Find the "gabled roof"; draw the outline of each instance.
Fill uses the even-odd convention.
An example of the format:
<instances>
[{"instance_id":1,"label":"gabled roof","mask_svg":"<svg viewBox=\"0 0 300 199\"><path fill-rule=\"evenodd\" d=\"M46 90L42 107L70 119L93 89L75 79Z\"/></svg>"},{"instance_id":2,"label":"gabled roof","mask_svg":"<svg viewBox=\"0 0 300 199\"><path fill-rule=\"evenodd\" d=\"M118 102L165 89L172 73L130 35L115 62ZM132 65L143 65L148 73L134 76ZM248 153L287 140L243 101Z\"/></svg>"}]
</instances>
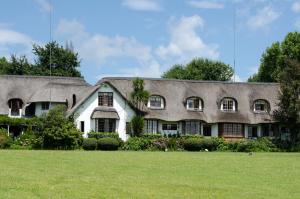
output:
<instances>
[{"instance_id":1,"label":"gabled roof","mask_svg":"<svg viewBox=\"0 0 300 199\"><path fill-rule=\"evenodd\" d=\"M72 95L75 94L76 96L76 100L80 101L86 91L90 89L91 87L83 78L65 77L34 76L3 75L0 75L0 114L8 114L8 105L7 103L9 99L18 98L22 100L25 105L32 102L37 102L50 101L50 92L51 94L51 102L67 102L72 105Z\"/></svg>"},{"instance_id":2,"label":"gabled roof","mask_svg":"<svg viewBox=\"0 0 300 199\"><path fill-rule=\"evenodd\" d=\"M152 94L163 96L166 101L165 109L161 110L157 110L145 108L146 114L145 118L150 118L168 121L193 120L202 120L209 123L228 122L247 123L251 124L275 122L274 121L270 114L258 114L253 112L253 102L258 99L264 99L268 101L271 109L271 113L277 108L279 85L278 83L240 83L213 81L204 81L184 80L149 78L143 78L145 82L145 89L149 91ZM108 83L118 90L125 99L130 100L129 97L132 90L132 80L135 78L119 77L105 77L96 84L99 85L104 82ZM185 105L187 97L197 96L202 99L204 103L203 112L191 111L187 110ZM220 111L220 103L223 97L230 97L236 100L238 104L238 111L233 113L225 112Z\"/></svg>"}]
</instances>

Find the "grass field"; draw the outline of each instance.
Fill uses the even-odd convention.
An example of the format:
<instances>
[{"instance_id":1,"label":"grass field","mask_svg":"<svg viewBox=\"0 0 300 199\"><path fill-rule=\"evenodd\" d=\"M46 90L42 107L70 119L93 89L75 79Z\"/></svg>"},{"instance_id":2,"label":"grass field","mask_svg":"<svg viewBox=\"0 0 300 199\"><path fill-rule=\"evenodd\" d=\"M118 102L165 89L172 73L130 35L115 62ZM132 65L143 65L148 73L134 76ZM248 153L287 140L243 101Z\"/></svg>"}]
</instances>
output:
<instances>
[{"instance_id":1,"label":"grass field","mask_svg":"<svg viewBox=\"0 0 300 199\"><path fill-rule=\"evenodd\" d=\"M300 153L256 153L251 156L245 153L164 152L104 152L96 151L92 152L80 151L28 151L0 150L0 198L56 198L179 198L222 198L227 199L232 198L255 199L266 198L293 199L300 198Z\"/></svg>"}]
</instances>

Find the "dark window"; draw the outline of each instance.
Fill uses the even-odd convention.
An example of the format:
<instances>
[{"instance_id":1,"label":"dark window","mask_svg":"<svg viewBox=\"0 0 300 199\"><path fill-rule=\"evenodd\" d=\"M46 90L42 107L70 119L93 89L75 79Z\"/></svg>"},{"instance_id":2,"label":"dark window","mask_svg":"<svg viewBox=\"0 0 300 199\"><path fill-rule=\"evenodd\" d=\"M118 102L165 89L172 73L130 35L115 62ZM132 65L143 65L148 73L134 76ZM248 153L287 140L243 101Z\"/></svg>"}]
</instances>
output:
<instances>
[{"instance_id":1,"label":"dark window","mask_svg":"<svg viewBox=\"0 0 300 199\"><path fill-rule=\"evenodd\" d=\"M177 130L177 124L163 124L162 126L162 130Z\"/></svg>"},{"instance_id":2,"label":"dark window","mask_svg":"<svg viewBox=\"0 0 300 199\"><path fill-rule=\"evenodd\" d=\"M126 134L131 135L132 134L132 130L131 123L130 122L126 122Z\"/></svg>"},{"instance_id":3,"label":"dark window","mask_svg":"<svg viewBox=\"0 0 300 199\"><path fill-rule=\"evenodd\" d=\"M163 101L162 97L158 96L151 96L149 99L149 103L150 107L155 108L163 108Z\"/></svg>"},{"instance_id":4,"label":"dark window","mask_svg":"<svg viewBox=\"0 0 300 199\"><path fill-rule=\"evenodd\" d=\"M49 110L50 103L48 102L42 102L41 107L42 105L42 110Z\"/></svg>"},{"instance_id":5,"label":"dark window","mask_svg":"<svg viewBox=\"0 0 300 199\"><path fill-rule=\"evenodd\" d=\"M74 93L72 97L73 102L72 103L72 107L74 107L76 103L76 95Z\"/></svg>"},{"instance_id":6,"label":"dark window","mask_svg":"<svg viewBox=\"0 0 300 199\"><path fill-rule=\"evenodd\" d=\"M158 124L157 120L145 120L144 123L144 133L150 133L154 134L158 132L157 129Z\"/></svg>"},{"instance_id":7,"label":"dark window","mask_svg":"<svg viewBox=\"0 0 300 199\"><path fill-rule=\"evenodd\" d=\"M270 136L270 131L269 124L263 124L262 127L262 136Z\"/></svg>"},{"instance_id":8,"label":"dark window","mask_svg":"<svg viewBox=\"0 0 300 199\"><path fill-rule=\"evenodd\" d=\"M96 128L95 128L97 132L115 132L116 130L116 120L114 119L97 119L96 122Z\"/></svg>"},{"instance_id":9,"label":"dark window","mask_svg":"<svg viewBox=\"0 0 300 199\"><path fill-rule=\"evenodd\" d=\"M257 126L249 126L248 131L248 136L249 138L253 138L258 137L258 133Z\"/></svg>"},{"instance_id":10,"label":"dark window","mask_svg":"<svg viewBox=\"0 0 300 199\"><path fill-rule=\"evenodd\" d=\"M19 116L21 114L20 109L22 109L23 102L19 99L11 99L11 101L10 99L8 103L9 105L10 110L11 108L11 113L9 113L13 116Z\"/></svg>"},{"instance_id":11,"label":"dark window","mask_svg":"<svg viewBox=\"0 0 300 199\"><path fill-rule=\"evenodd\" d=\"M84 132L85 130L85 125L84 121L81 121L80 124L80 128L81 132Z\"/></svg>"},{"instance_id":12,"label":"dark window","mask_svg":"<svg viewBox=\"0 0 300 199\"><path fill-rule=\"evenodd\" d=\"M197 121L185 121L184 124L184 130L186 134L199 134L200 130L199 126L199 122Z\"/></svg>"},{"instance_id":13,"label":"dark window","mask_svg":"<svg viewBox=\"0 0 300 199\"><path fill-rule=\"evenodd\" d=\"M243 131L243 126L242 124L230 123L224 123L222 126L222 135L225 137L242 137L244 136Z\"/></svg>"},{"instance_id":14,"label":"dark window","mask_svg":"<svg viewBox=\"0 0 300 199\"><path fill-rule=\"evenodd\" d=\"M259 112L267 112L268 110L268 102L267 102L264 100L257 100L256 102L255 100L254 107L254 111Z\"/></svg>"},{"instance_id":15,"label":"dark window","mask_svg":"<svg viewBox=\"0 0 300 199\"><path fill-rule=\"evenodd\" d=\"M113 105L113 93L111 92L99 92L98 97L98 105L101 106L105 106L112 107Z\"/></svg>"},{"instance_id":16,"label":"dark window","mask_svg":"<svg viewBox=\"0 0 300 199\"><path fill-rule=\"evenodd\" d=\"M211 136L211 125L203 125L203 135L206 136Z\"/></svg>"},{"instance_id":17,"label":"dark window","mask_svg":"<svg viewBox=\"0 0 300 199\"><path fill-rule=\"evenodd\" d=\"M194 110L201 110L202 106L201 108L200 99L198 98L190 98L188 99L187 100L187 109Z\"/></svg>"}]
</instances>

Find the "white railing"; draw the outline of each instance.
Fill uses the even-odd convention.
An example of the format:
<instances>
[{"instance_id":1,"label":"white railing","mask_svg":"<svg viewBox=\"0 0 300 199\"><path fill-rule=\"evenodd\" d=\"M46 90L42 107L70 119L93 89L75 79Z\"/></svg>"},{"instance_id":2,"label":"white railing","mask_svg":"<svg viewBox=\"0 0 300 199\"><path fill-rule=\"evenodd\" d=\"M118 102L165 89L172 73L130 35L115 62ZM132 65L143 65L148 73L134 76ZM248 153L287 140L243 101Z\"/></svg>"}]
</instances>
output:
<instances>
[{"instance_id":1,"label":"white railing","mask_svg":"<svg viewBox=\"0 0 300 199\"><path fill-rule=\"evenodd\" d=\"M17 112L13 112L10 108L9 111L9 115L8 113L9 117L16 117L17 118L22 117L22 109L18 109L18 111Z\"/></svg>"}]
</instances>

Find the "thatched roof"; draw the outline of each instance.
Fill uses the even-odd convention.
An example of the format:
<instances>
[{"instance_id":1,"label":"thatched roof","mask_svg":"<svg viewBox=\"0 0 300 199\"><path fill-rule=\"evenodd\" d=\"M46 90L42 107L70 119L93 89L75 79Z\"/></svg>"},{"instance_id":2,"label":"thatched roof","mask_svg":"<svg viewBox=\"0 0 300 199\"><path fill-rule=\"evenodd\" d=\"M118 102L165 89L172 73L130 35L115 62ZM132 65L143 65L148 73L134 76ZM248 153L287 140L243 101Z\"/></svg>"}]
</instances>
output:
<instances>
[{"instance_id":1,"label":"thatched roof","mask_svg":"<svg viewBox=\"0 0 300 199\"><path fill-rule=\"evenodd\" d=\"M236 83L230 82L208 81L177 80L171 79L144 78L145 84L145 89L154 95L161 95L165 100L166 104L164 110L157 110L145 108L146 113L145 118L150 118L168 121L193 120L201 120L209 123L228 122L232 122L254 124L275 122L271 116L272 112L277 108L278 98L279 84L275 83ZM108 83L118 91L125 99L130 100L129 97L132 90L132 80L135 78L110 77L112 78L104 78L96 84ZM199 97L203 100L204 106L202 112L192 111L187 110L185 105L187 97L195 96ZM228 112L222 112L220 109L220 101L225 97L230 97L235 99L238 104L237 112L232 113ZM270 114L262 114L254 113L253 108L253 102L258 99L263 99L269 102L271 111Z\"/></svg>"},{"instance_id":2,"label":"thatched roof","mask_svg":"<svg viewBox=\"0 0 300 199\"><path fill-rule=\"evenodd\" d=\"M73 94L75 94L77 102L80 101L91 88L92 86L85 82L84 78L62 77L36 76L28 76L6 75L0 75L0 114L8 114L8 100L15 98L21 99L25 105L34 102L45 102L50 101L50 91L51 93L51 102L59 102L63 103L68 102L68 107L71 108L73 99Z\"/></svg>"},{"instance_id":3,"label":"thatched roof","mask_svg":"<svg viewBox=\"0 0 300 199\"><path fill-rule=\"evenodd\" d=\"M108 107L96 107L93 112L91 116L92 119L101 118L118 119L119 119L119 116L117 112L114 108Z\"/></svg>"}]
</instances>

